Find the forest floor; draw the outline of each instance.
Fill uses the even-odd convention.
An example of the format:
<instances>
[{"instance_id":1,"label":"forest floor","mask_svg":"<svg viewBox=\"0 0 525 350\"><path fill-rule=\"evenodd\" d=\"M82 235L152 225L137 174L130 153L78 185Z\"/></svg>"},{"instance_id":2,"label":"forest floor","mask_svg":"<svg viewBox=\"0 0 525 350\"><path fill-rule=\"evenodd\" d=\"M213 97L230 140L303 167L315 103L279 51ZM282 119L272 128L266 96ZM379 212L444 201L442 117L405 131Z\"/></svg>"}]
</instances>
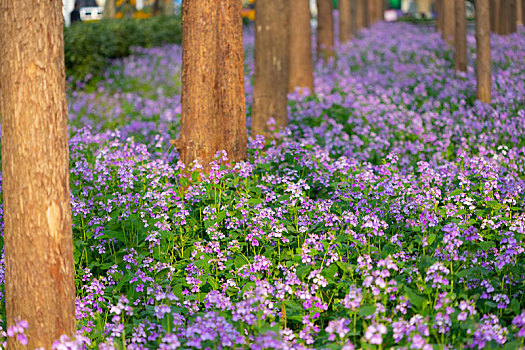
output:
<instances>
[{"instance_id":1,"label":"forest floor","mask_svg":"<svg viewBox=\"0 0 525 350\"><path fill-rule=\"evenodd\" d=\"M132 56L115 62L97 86L86 85L69 92L71 176L79 337L60 340L65 348L134 349L239 349L405 349L520 348L525 338L525 202L525 30L506 37L492 37L493 77L493 104L476 102L474 35L468 34L469 64L467 73L454 73L452 51L431 28L402 23L380 23L337 50L337 59L329 65L317 64L314 96L290 95L290 126L285 130L276 130L274 140L250 139L248 160L231 166L225 154L219 154L210 174L198 181L195 172L189 180L168 140L177 138L180 123L181 47L175 46L136 50ZM246 92L249 116L252 96L253 36L246 32Z\"/></svg>"}]
</instances>

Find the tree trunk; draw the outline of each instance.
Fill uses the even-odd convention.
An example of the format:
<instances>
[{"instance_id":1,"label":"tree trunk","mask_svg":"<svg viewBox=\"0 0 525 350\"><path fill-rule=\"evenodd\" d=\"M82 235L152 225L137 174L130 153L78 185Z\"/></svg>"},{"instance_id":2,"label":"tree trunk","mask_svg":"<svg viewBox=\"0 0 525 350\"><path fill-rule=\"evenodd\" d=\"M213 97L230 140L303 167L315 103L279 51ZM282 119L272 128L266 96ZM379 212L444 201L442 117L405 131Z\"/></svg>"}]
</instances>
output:
<instances>
[{"instance_id":1,"label":"tree trunk","mask_svg":"<svg viewBox=\"0 0 525 350\"><path fill-rule=\"evenodd\" d=\"M289 27L289 77L288 92L294 92L298 87L302 92L306 89L313 93L314 92L313 73L313 64L311 34L311 27L310 20L311 18L309 4L309 0L296 0L297 3L294 2L294 6L290 6Z\"/></svg>"},{"instance_id":2,"label":"tree trunk","mask_svg":"<svg viewBox=\"0 0 525 350\"><path fill-rule=\"evenodd\" d=\"M334 56L334 32L333 9L333 4L332 0L317 0L318 15L317 38L317 54L318 58L322 58L326 62L329 58Z\"/></svg>"},{"instance_id":3,"label":"tree trunk","mask_svg":"<svg viewBox=\"0 0 525 350\"><path fill-rule=\"evenodd\" d=\"M162 6L161 1L163 0L154 0L152 11L152 14L153 16L157 16L161 14L161 8Z\"/></svg>"},{"instance_id":4,"label":"tree trunk","mask_svg":"<svg viewBox=\"0 0 525 350\"><path fill-rule=\"evenodd\" d=\"M454 4L455 0L443 0L443 39L449 44L453 45L455 36L455 6Z\"/></svg>"},{"instance_id":5,"label":"tree trunk","mask_svg":"<svg viewBox=\"0 0 525 350\"><path fill-rule=\"evenodd\" d=\"M489 0L477 0L476 5L476 34L477 56L476 62L477 72L477 98L486 103L491 103L491 59L490 36Z\"/></svg>"},{"instance_id":6,"label":"tree trunk","mask_svg":"<svg viewBox=\"0 0 525 350\"><path fill-rule=\"evenodd\" d=\"M442 33L443 27L443 0L436 0L435 4L436 14L437 12L436 25L436 31Z\"/></svg>"},{"instance_id":7,"label":"tree trunk","mask_svg":"<svg viewBox=\"0 0 525 350\"><path fill-rule=\"evenodd\" d=\"M351 4L352 0L339 0L339 41L341 45L346 43L351 40L352 32L352 21Z\"/></svg>"},{"instance_id":8,"label":"tree trunk","mask_svg":"<svg viewBox=\"0 0 525 350\"><path fill-rule=\"evenodd\" d=\"M165 16L173 16L175 13L175 4L173 0L164 0L164 4L162 8L162 14Z\"/></svg>"},{"instance_id":9,"label":"tree trunk","mask_svg":"<svg viewBox=\"0 0 525 350\"><path fill-rule=\"evenodd\" d=\"M241 0L230 1L201 0L197 1L185 1L182 14L183 30L182 95L181 99L182 105L180 139L174 142L184 164L190 166L194 160L199 160L205 172L209 169L209 165L218 151L225 150L230 161L239 161L246 158L247 148L246 113L244 83L244 56L242 34Z\"/></svg>"},{"instance_id":10,"label":"tree trunk","mask_svg":"<svg viewBox=\"0 0 525 350\"><path fill-rule=\"evenodd\" d=\"M369 28L368 27L370 26L369 9L369 0L364 0L363 2L362 0L363 6L362 5L363 17L363 27Z\"/></svg>"},{"instance_id":11,"label":"tree trunk","mask_svg":"<svg viewBox=\"0 0 525 350\"><path fill-rule=\"evenodd\" d=\"M459 71L466 72L467 68L467 54L466 31L466 6L465 1L461 0L462 1L455 1L455 21L456 19L455 28L455 69Z\"/></svg>"},{"instance_id":12,"label":"tree trunk","mask_svg":"<svg viewBox=\"0 0 525 350\"><path fill-rule=\"evenodd\" d=\"M2 52L0 56L0 108L2 131L1 141L4 215L5 275L7 326L13 326L18 319L28 321L28 349L43 347L49 350L53 342L63 334L73 336L75 328L75 290L69 180L69 165L63 27L62 1L0 0L0 45ZM12 337L8 337L8 349L24 348Z\"/></svg>"},{"instance_id":13,"label":"tree trunk","mask_svg":"<svg viewBox=\"0 0 525 350\"><path fill-rule=\"evenodd\" d=\"M287 109L288 71L288 19L289 9L288 2L277 0L258 0L256 4L255 33L255 66L252 117L252 123L251 132L253 136L260 134L270 136L268 123L272 117L278 127L284 127L288 124Z\"/></svg>"},{"instance_id":14,"label":"tree trunk","mask_svg":"<svg viewBox=\"0 0 525 350\"><path fill-rule=\"evenodd\" d=\"M511 34L516 32L517 30L517 1L515 0L507 0L508 2L508 11L509 15L508 20L508 33Z\"/></svg>"},{"instance_id":15,"label":"tree trunk","mask_svg":"<svg viewBox=\"0 0 525 350\"><path fill-rule=\"evenodd\" d=\"M356 3L356 15L357 31L358 33L362 30L365 25L365 1L363 0L354 0Z\"/></svg>"},{"instance_id":16,"label":"tree trunk","mask_svg":"<svg viewBox=\"0 0 525 350\"><path fill-rule=\"evenodd\" d=\"M116 5L115 0L106 0L104 6L103 14L104 18L109 18L107 19L114 18L115 18L116 14Z\"/></svg>"},{"instance_id":17,"label":"tree trunk","mask_svg":"<svg viewBox=\"0 0 525 350\"><path fill-rule=\"evenodd\" d=\"M351 22L352 34L355 38L358 35L360 30L359 25L359 13L358 15L359 7L359 0L350 0L351 14Z\"/></svg>"},{"instance_id":18,"label":"tree trunk","mask_svg":"<svg viewBox=\"0 0 525 350\"><path fill-rule=\"evenodd\" d=\"M524 24L523 19L523 7L525 3L525 1L523 0L517 0L516 8L516 12L517 16L516 23L518 25L522 25Z\"/></svg>"}]
</instances>

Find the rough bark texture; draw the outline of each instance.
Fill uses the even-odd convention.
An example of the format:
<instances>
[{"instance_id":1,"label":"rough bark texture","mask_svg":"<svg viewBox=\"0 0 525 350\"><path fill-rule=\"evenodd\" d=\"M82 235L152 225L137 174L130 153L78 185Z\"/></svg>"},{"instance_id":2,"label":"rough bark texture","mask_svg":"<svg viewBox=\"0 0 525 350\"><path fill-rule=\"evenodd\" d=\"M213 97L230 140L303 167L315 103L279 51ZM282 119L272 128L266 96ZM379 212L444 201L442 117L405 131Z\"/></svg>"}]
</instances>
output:
<instances>
[{"instance_id":1,"label":"rough bark texture","mask_svg":"<svg viewBox=\"0 0 525 350\"><path fill-rule=\"evenodd\" d=\"M317 39L317 56L325 61L334 56L334 31L333 8L333 4L332 0L317 0L318 14Z\"/></svg>"},{"instance_id":2,"label":"rough bark texture","mask_svg":"<svg viewBox=\"0 0 525 350\"><path fill-rule=\"evenodd\" d=\"M344 44L351 40L352 33L352 15L351 4L352 0L339 0L339 40L340 44Z\"/></svg>"},{"instance_id":3,"label":"rough bark texture","mask_svg":"<svg viewBox=\"0 0 525 350\"><path fill-rule=\"evenodd\" d=\"M310 92L314 92L313 75L313 62L311 36L310 11L308 0L296 0L294 6L290 6L289 29L289 76L288 91L293 92L298 88L302 91L307 88Z\"/></svg>"},{"instance_id":4,"label":"rough bark texture","mask_svg":"<svg viewBox=\"0 0 525 350\"><path fill-rule=\"evenodd\" d=\"M443 39L448 43L452 45L454 44L455 32L455 7L454 2L457 0L442 0L443 2Z\"/></svg>"},{"instance_id":5,"label":"rough bark texture","mask_svg":"<svg viewBox=\"0 0 525 350\"><path fill-rule=\"evenodd\" d=\"M455 18L456 22L455 27L455 69L459 71L466 72L467 68L467 54L466 31L466 8L465 1L455 1Z\"/></svg>"},{"instance_id":6,"label":"rough bark texture","mask_svg":"<svg viewBox=\"0 0 525 350\"><path fill-rule=\"evenodd\" d=\"M115 18L116 14L116 0L106 0L104 6L103 14L104 18Z\"/></svg>"},{"instance_id":7,"label":"rough bark texture","mask_svg":"<svg viewBox=\"0 0 525 350\"><path fill-rule=\"evenodd\" d=\"M274 119L278 127L283 127L287 125L288 59L288 18L289 2L277 0L257 0L256 4L255 35L255 54L254 95L251 132L254 136L260 134L267 136L270 134L268 124L270 117Z\"/></svg>"},{"instance_id":8,"label":"rough bark texture","mask_svg":"<svg viewBox=\"0 0 525 350\"><path fill-rule=\"evenodd\" d=\"M477 0L476 5L476 33L477 55L476 65L477 67L477 95L478 99L489 104L491 100L491 59L490 34L489 0Z\"/></svg>"},{"instance_id":9,"label":"rough bark texture","mask_svg":"<svg viewBox=\"0 0 525 350\"><path fill-rule=\"evenodd\" d=\"M182 77L182 106L180 139L175 142L184 164L191 165L194 160L199 159L206 172L217 151L225 150L232 161L239 161L246 157L247 140L244 85L244 56L242 34L241 0L223 1L207 0L185 1L183 7L183 36L182 40L183 50Z\"/></svg>"},{"instance_id":10,"label":"rough bark texture","mask_svg":"<svg viewBox=\"0 0 525 350\"><path fill-rule=\"evenodd\" d=\"M1 140L5 241L5 280L7 327L12 326L16 320L26 320L29 324L27 349L42 347L49 350L53 342L63 334L72 335L75 328L75 311L74 306L75 290L69 180L69 158L68 153L62 3L58 1L10 0L0 0L0 108L2 132ZM10 336L7 343L10 349L24 348Z\"/></svg>"}]
</instances>

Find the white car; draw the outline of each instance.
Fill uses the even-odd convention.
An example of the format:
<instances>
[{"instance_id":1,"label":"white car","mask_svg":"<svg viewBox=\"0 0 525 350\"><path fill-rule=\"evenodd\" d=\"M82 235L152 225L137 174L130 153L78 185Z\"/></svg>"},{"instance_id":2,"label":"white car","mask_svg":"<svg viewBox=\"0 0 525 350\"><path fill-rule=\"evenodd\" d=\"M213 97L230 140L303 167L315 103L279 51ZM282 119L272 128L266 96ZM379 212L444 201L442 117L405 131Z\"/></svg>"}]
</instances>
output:
<instances>
[{"instance_id":1,"label":"white car","mask_svg":"<svg viewBox=\"0 0 525 350\"><path fill-rule=\"evenodd\" d=\"M80 17L82 21L88 21L99 20L103 18L103 8L101 7L83 7L81 8L80 9Z\"/></svg>"}]
</instances>

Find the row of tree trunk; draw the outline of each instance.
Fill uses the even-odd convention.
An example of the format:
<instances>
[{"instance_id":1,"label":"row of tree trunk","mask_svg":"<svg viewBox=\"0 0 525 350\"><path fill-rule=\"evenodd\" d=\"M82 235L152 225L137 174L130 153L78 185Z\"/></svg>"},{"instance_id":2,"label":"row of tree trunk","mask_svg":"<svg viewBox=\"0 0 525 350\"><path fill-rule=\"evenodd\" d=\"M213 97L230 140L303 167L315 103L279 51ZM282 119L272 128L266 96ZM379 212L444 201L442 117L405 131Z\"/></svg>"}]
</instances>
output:
<instances>
[{"instance_id":1,"label":"row of tree trunk","mask_svg":"<svg viewBox=\"0 0 525 350\"><path fill-rule=\"evenodd\" d=\"M502 35L516 32L517 22L517 12L518 0L476 0L476 33L477 55L476 65L477 81L477 95L479 100L490 103L491 99L491 69L490 36L491 31ZM467 72L467 25L465 0L439 0L435 3L438 14L438 18L436 22L436 29L442 33L443 40L454 46L455 70L463 72ZM520 7L525 1L520 1Z\"/></svg>"},{"instance_id":2,"label":"row of tree trunk","mask_svg":"<svg viewBox=\"0 0 525 350\"><path fill-rule=\"evenodd\" d=\"M4 207L5 279L7 326L13 326L19 319L29 321L28 348L51 348L51 344L63 334L72 335L75 329L74 299L75 295L70 199L62 8L59 1L0 0L0 107L2 131L2 166ZM245 159L247 142L242 33L241 0L222 1L212 0L184 1L183 13L182 121L180 139L174 142L184 163L189 166L197 159L206 168L218 150L226 150L231 161ZM269 135L268 121L282 128L287 124L287 92L314 90L309 0L294 0L294 6L287 6L289 1L271 0L257 0L253 120L252 133ZM490 102L490 0L476 0L476 22L478 98ZM384 1L340 0L340 42L346 42L361 29L382 18ZM456 50L458 71L466 68L465 7L450 0L441 0L439 4L440 18L438 25L448 40L464 47ZM333 55L333 22L331 0L318 0L319 13L318 52L320 56L328 58ZM13 349L22 347L14 338L8 337L8 348ZM448 26L453 26L455 31L449 32Z\"/></svg>"}]
</instances>

